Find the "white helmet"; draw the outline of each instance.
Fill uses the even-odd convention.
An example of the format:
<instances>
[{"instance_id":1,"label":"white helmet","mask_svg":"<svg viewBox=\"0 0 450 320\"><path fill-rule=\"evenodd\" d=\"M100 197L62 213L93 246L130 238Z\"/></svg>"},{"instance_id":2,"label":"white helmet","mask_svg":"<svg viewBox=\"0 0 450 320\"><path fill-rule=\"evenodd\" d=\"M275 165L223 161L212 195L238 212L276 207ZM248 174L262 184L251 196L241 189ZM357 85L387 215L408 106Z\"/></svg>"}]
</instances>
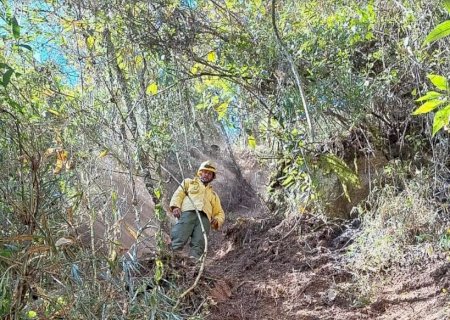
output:
<instances>
[{"instance_id":1,"label":"white helmet","mask_svg":"<svg viewBox=\"0 0 450 320\"><path fill-rule=\"evenodd\" d=\"M203 162L200 166L198 170L198 175L202 169L203 170L204 170L212 172L215 174L217 170L216 171L216 167L210 160L206 160L208 161Z\"/></svg>"}]
</instances>

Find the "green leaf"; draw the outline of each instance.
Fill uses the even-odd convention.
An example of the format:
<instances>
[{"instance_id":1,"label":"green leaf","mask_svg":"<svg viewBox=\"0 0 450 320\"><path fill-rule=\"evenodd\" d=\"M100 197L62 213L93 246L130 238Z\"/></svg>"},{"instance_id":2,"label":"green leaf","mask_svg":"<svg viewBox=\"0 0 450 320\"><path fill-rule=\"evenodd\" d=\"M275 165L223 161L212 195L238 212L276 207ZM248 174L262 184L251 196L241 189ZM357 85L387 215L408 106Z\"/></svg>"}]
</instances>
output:
<instances>
[{"instance_id":1,"label":"green leaf","mask_svg":"<svg viewBox=\"0 0 450 320\"><path fill-rule=\"evenodd\" d=\"M294 179L295 177L294 175L290 175L282 182L282 186L284 187L288 187L294 183Z\"/></svg>"},{"instance_id":2,"label":"green leaf","mask_svg":"<svg viewBox=\"0 0 450 320\"><path fill-rule=\"evenodd\" d=\"M157 199L160 199L161 197L161 189L159 188L155 188L154 191L154 193Z\"/></svg>"},{"instance_id":3,"label":"green leaf","mask_svg":"<svg viewBox=\"0 0 450 320\"><path fill-rule=\"evenodd\" d=\"M103 158L107 156L109 152L109 149L105 149L103 150L99 153L98 158ZM113 197L114 199L114 195L113 193Z\"/></svg>"},{"instance_id":4,"label":"green leaf","mask_svg":"<svg viewBox=\"0 0 450 320\"><path fill-rule=\"evenodd\" d=\"M158 282L162 279L164 272L164 266L161 260L157 259L156 261L156 265L154 277L155 281Z\"/></svg>"},{"instance_id":5,"label":"green leaf","mask_svg":"<svg viewBox=\"0 0 450 320\"><path fill-rule=\"evenodd\" d=\"M8 257L7 258L12 256L12 250L9 248L0 248L0 256L4 257Z\"/></svg>"},{"instance_id":6,"label":"green leaf","mask_svg":"<svg viewBox=\"0 0 450 320\"><path fill-rule=\"evenodd\" d=\"M413 115L417 115L427 113L433 110L447 101L443 100L440 100L436 99L434 100L432 100L428 101L421 106L412 113Z\"/></svg>"},{"instance_id":7,"label":"green leaf","mask_svg":"<svg viewBox=\"0 0 450 320\"><path fill-rule=\"evenodd\" d=\"M195 63L194 66L192 66L191 70L190 70L193 75L197 74L198 73L202 70L202 65L198 63Z\"/></svg>"},{"instance_id":8,"label":"green leaf","mask_svg":"<svg viewBox=\"0 0 450 320\"><path fill-rule=\"evenodd\" d=\"M9 98L6 99L8 100L6 100L9 105L10 106L16 111L17 111L23 114L24 112L24 107L20 105L20 104Z\"/></svg>"},{"instance_id":9,"label":"green leaf","mask_svg":"<svg viewBox=\"0 0 450 320\"><path fill-rule=\"evenodd\" d=\"M448 83L446 78L442 76L438 75L430 74L426 76L430 79L430 80L438 89L443 90L447 90L448 86Z\"/></svg>"},{"instance_id":10,"label":"green leaf","mask_svg":"<svg viewBox=\"0 0 450 320\"><path fill-rule=\"evenodd\" d=\"M195 108L199 110L203 110L207 108L209 106L204 103L200 103L196 105Z\"/></svg>"},{"instance_id":11,"label":"green leaf","mask_svg":"<svg viewBox=\"0 0 450 320\"><path fill-rule=\"evenodd\" d=\"M155 206L155 216L158 220L159 221L164 221L166 217L166 214L164 209L160 203L156 205Z\"/></svg>"},{"instance_id":12,"label":"green leaf","mask_svg":"<svg viewBox=\"0 0 450 320\"><path fill-rule=\"evenodd\" d=\"M424 41L423 45L425 45L431 43L447 36L450 35L450 20L446 20L433 29L428 35Z\"/></svg>"},{"instance_id":13,"label":"green leaf","mask_svg":"<svg viewBox=\"0 0 450 320\"><path fill-rule=\"evenodd\" d=\"M220 99L221 98L217 95L215 95L211 97L210 101L212 105L215 105L219 103Z\"/></svg>"},{"instance_id":14,"label":"green leaf","mask_svg":"<svg viewBox=\"0 0 450 320\"><path fill-rule=\"evenodd\" d=\"M146 89L146 93L149 95L156 95L158 92L158 85L156 83L152 83L148 85Z\"/></svg>"},{"instance_id":15,"label":"green leaf","mask_svg":"<svg viewBox=\"0 0 450 320\"><path fill-rule=\"evenodd\" d=\"M48 112L56 116L60 116L60 113L56 110L50 108L46 110L48 111Z\"/></svg>"},{"instance_id":16,"label":"green leaf","mask_svg":"<svg viewBox=\"0 0 450 320\"><path fill-rule=\"evenodd\" d=\"M444 8L450 13L450 0L444 0L443 3Z\"/></svg>"},{"instance_id":17,"label":"green leaf","mask_svg":"<svg viewBox=\"0 0 450 320\"><path fill-rule=\"evenodd\" d=\"M6 102L8 102L9 106L13 108L16 111L23 112L23 106L20 105L20 104L13 100L9 98L7 98Z\"/></svg>"},{"instance_id":18,"label":"green leaf","mask_svg":"<svg viewBox=\"0 0 450 320\"><path fill-rule=\"evenodd\" d=\"M320 156L320 165L323 170L329 170L335 174L338 178L342 184L346 184L348 188L348 186L360 187L360 180L358 175L346 164L344 160L341 159L335 155L330 153L331 154L325 154Z\"/></svg>"},{"instance_id":19,"label":"green leaf","mask_svg":"<svg viewBox=\"0 0 450 320\"><path fill-rule=\"evenodd\" d=\"M12 32L15 39L18 39L20 36L20 27L15 16L11 19Z\"/></svg>"},{"instance_id":20,"label":"green leaf","mask_svg":"<svg viewBox=\"0 0 450 320\"><path fill-rule=\"evenodd\" d=\"M3 75L2 83L5 88L7 87L7 86L10 82L11 77L14 72L14 70L10 68L10 69L7 70Z\"/></svg>"},{"instance_id":21,"label":"green leaf","mask_svg":"<svg viewBox=\"0 0 450 320\"><path fill-rule=\"evenodd\" d=\"M252 135L251 134L248 138L248 144L251 149L255 149L256 147L256 140L254 136Z\"/></svg>"},{"instance_id":22,"label":"green leaf","mask_svg":"<svg viewBox=\"0 0 450 320\"><path fill-rule=\"evenodd\" d=\"M19 47L22 47L30 51L32 51L32 47L30 45L24 44L19 44Z\"/></svg>"},{"instance_id":23,"label":"green leaf","mask_svg":"<svg viewBox=\"0 0 450 320\"><path fill-rule=\"evenodd\" d=\"M425 95L415 100L417 102L425 101L429 100L436 99L442 96L442 94L435 91L428 91Z\"/></svg>"},{"instance_id":24,"label":"green leaf","mask_svg":"<svg viewBox=\"0 0 450 320\"><path fill-rule=\"evenodd\" d=\"M86 41L87 47L90 51L91 50L94 48L95 42L95 38L94 36L91 36L87 37Z\"/></svg>"},{"instance_id":25,"label":"green leaf","mask_svg":"<svg viewBox=\"0 0 450 320\"><path fill-rule=\"evenodd\" d=\"M212 51L208 53L207 57L207 61L211 62L215 62L217 60L217 56L215 52L213 51Z\"/></svg>"},{"instance_id":26,"label":"green leaf","mask_svg":"<svg viewBox=\"0 0 450 320\"><path fill-rule=\"evenodd\" d=\"M118 69L124 70L126 67L126 62L124 60L123 54L121 53L119 53L116 58L118 67L120 68Z\"/></svg>"},{"instance_id":27,"label":"green leaf","mask_svg":"<svg viewBox=\"0 0 450 320\"><path fill-rule=\"evenodd\" d=\"M228 102L224 102L217 106L215 109L218 114L218 120L220 120L225 117L225 116L227 112L229 103Z\"/></svg>"},{"instance_id":28,"label":"green leaf","mask_svg":"<svg viewBox=\"0 0 450 320\"><path fill-rule=\"evenodd\" d=\"M447 106L437 112L435 115L433 123L433 129L432 136L433 136L441 129L449 123L450 111L450 105L447 105Z\"/></svg>"}]
</instances>

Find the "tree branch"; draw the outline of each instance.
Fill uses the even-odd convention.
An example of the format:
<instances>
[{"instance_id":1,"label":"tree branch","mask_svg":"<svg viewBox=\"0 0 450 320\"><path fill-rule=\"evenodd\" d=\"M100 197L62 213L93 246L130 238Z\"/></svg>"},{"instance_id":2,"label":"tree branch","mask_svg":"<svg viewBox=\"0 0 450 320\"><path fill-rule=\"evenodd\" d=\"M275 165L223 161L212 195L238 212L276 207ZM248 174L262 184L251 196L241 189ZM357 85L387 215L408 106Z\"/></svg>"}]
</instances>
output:
<instances>
[{"instance_id":1,"label":"tree branch","mask_svg":"<svg viewBox=\"0 0 450 320\"><path fill-rule=\"evenodd\" d=\"M314 141L314 132L308 110L308 106L306 100L299 75L292 57L284 45L280 36L276 23L275 14L275 10L276 0L272 0L272 22L276 38L281 48L283 53L288 60L292 71L294 75L295 81L300 94L305 114L309 130L309 135L310 141Z\"/></svg>"}]
</instances>

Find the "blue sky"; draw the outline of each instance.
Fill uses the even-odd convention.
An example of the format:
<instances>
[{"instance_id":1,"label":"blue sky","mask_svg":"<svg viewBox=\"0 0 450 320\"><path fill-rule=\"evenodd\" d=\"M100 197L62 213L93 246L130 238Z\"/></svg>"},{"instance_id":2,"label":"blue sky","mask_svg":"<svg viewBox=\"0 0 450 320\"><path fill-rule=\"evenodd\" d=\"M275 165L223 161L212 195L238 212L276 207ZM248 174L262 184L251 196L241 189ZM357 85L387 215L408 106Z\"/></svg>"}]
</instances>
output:
<instances>
[{"instance_id":1,"label":"blue sky","mask_svg":"<svg viewBox=\"0 0 450 320\"><path fill-rule=\"evenodd\" d=\"M63 32L63 30L61 26L55 23L47 22L48 23L43 23L36 26L40 34L37 38L30 43L30 44L33 49L35 59L41 63L53 62L56 65L63 76L63 81L72 86L76 85L79 79L79 74L75 67L70 64L57 39ZM48 4L42 1L37 1L30 5L31 9L53 11L54 9ZM41 11L42 18L47 19L46 15ZM24 20L24 24L29 23Z\"/></svg>"},{"instance_id":2,"label":"blue sky","mask_svg":"<svg viewBox=\"0 0 450 320\"><path fill-rule=\"evenodd\" d=\"M54 11L53 7L42 1L37 1L31 2L25 9L22 3L17 4L12 1L6 1L0 4L0 37L13 41L17 44L32 47L33 56L37 63L46 64L50 62L57 66L58 70L61 74L63 83L74 86L78 83L79 78L79 74L75 67L71 65L59 43L58 39L63 32L62 27L52 20L48 12ZM15 17L20 27L20 38L14 39L10 23L12 17ZM29 21L30 12L36 13L37 18L43 21L38 23Z\"/></svg>"}]
</instances>

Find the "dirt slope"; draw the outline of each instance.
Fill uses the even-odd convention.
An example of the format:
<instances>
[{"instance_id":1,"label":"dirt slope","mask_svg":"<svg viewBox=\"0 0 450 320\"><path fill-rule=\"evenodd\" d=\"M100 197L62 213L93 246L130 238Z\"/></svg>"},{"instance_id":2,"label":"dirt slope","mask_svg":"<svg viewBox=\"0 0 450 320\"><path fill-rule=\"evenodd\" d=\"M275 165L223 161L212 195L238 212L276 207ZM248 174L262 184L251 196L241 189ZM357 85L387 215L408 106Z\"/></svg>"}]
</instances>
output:
<instances>
[{"instance_id":1,"label":"dirt slope","mask_svg":"<svg viewBox=\"0 0 450 320\"><path fill-rule=\"evenodd\" d=\"M288 220L274 218L258 195L263 195L268 182L267 169L260 166L254 158L247 154L240 154L237 158L242 176L238 177L227 162L218 162L222 171L214 185L220 195L227 213L227 220L221 232L212 232L209 239L209 253L201 280L185 302L186 314L200 314L202 318L212 320L329 319L450 319L450 299L447 291L450 286L450 264L444 256L437 255L434 260L424 260L422 264L404 267L395 267L379 276L378 289L363 297L355 285L355 275L346 267L347 249L352 239L360 230L359 220L355 220L342 225L326 223L312 215L305 214ZM191 287L199 267L182 268L186 287Z\"/></svg>"},{"instance_id":2,"label":"dirt slope","mask_svg":"<svg viewBox=\"0 0 450 320\"><path fill-rule=\"evenodd\" d=\"M202 296L203 304L200 311L209 320L240 319L416 319L450 319L450 300L446 290L450 283L449 263L444 260L428 261L421 266L397 271L390 281L385 283L381 291L374 296L363 299L354 290L352 274L344 268L345 250L344 246L348 243L348 231L357 232L357 224L346 226L327 225L314 217L306 215L294 220L284 222L271 218L238 218L221 232L211 236L211 255L208 259L203 281L194 293Z\"/></svg>"}]
</instances>

